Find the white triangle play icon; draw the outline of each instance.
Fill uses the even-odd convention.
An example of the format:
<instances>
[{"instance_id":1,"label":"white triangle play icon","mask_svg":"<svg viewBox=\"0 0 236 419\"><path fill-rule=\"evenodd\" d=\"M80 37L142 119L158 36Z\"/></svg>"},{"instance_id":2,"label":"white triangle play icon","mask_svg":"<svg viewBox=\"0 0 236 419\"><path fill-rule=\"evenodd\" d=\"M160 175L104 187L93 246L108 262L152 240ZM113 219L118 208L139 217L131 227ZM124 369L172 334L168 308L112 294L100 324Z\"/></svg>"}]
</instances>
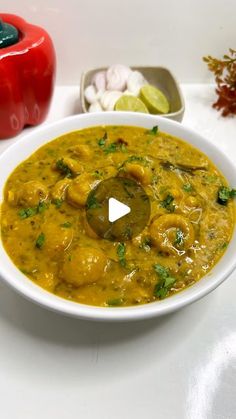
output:
<instances>
[{"instance_id":1,"label":"white triangle play icon","mask_svg":"<svg viewBox=\"0 0 236 419\"><path fill-rule=\"evenodd\" d=\"M130 207L117 200L113 198L109 198L108 205L108 218L110 222L113 222L128 214L131 210Z\"/></svg>"}]
</instances>

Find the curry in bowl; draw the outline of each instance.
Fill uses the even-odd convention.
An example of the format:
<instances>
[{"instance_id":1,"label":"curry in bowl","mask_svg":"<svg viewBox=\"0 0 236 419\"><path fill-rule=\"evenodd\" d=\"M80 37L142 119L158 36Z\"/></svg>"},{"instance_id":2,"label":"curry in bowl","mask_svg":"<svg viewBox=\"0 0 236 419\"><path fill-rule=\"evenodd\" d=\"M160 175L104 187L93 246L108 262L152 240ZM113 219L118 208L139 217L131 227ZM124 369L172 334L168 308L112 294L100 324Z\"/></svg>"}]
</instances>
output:
<instances>
[{"instance_id":1,"label":"curry in bowl","mask_svg":"<svg viewBox=\"0 0 236 419\"><path fill-rule=\"evenodd\" d=\"M192 285L210 271L224 253L231 238L235 222L233 197L236 191L230 189L226 180L210 160L199 150L177 138L159 131L157 126L150 130L126 126L101 126L68 133L43 146L17 167L9 177L5 185L4 198L1 208L1 238L6 251L16 266L35 283L53 294L78 303L107 307L143 304L166 298ZM146 226L137 236L129 236L125 241L107 240L100 237L87 221L86 210L97 207L97 201L87 198L99 183L111 178L122 178L135 180L144 190L150 201L150 216Z\"/></svg>"}]
</instances>

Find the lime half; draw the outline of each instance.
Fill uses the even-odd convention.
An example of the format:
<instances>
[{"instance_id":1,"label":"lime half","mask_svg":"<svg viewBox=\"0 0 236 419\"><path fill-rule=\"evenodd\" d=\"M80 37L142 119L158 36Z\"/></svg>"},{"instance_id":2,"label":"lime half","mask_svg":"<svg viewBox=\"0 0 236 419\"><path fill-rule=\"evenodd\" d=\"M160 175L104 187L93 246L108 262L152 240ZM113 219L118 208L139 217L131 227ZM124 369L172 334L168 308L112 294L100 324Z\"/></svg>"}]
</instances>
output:
<instances>
[{"instance_id":1,"label":"lime half","mask_svg":"<svg viewBox=\"0 0 236 419\"><path fill-rule=\"evenodd\" d=\"M165 114L169 112L170 108L169 102L165 96L160 90L155 87L151 85L144 85L140 90L140 98L144 104L145 104L151 114Z\"/></svg>"},{"instance_id":2,"label":"lime half","mask_svg":"<svg viewBox=\"0 0 236 419\"><path fill-rule=\"evenodd\" d=\"M138 98L134 96L128 95L122 95L117 101L115 105L115 111L129 111L136 112L149 113L147 108L143 102Z\"/></svg>"}]
</instances>

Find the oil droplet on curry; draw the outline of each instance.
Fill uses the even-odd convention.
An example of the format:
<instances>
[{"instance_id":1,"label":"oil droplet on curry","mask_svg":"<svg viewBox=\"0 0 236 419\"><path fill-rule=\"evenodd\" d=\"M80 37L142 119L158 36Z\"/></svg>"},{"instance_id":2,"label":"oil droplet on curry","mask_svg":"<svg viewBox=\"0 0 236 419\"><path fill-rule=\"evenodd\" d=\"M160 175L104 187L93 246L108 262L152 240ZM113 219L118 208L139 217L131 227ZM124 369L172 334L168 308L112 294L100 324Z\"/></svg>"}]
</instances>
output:
<instances>
[{"instance_id":1,"label":"oil droplet on curry","mask_svg":"<svg viewBox=\"0 0 236 419\"><path fill-rule=\"evenodd\" d=\"M84 304L110 307L142 304L165 298L182 290L196 282L212 268L223 254L231 238L234 226L234 202L235 191L229 188L225 179L209 159L201 152L179 139L161 132L155 127L151 130L136 127L118 126L101 126L69 133L43 146L17 167L7 180L1 211L1 236L5 249L16 266L35 283L55 295ZM87 202L88 193L101 181L115 176L134 179L143 187L150 200L151 210L150 220L140 235L124 242L109 241L98 237L86 220L86 205L97 206L95 201Z\"/></svg>"}]
</instances>

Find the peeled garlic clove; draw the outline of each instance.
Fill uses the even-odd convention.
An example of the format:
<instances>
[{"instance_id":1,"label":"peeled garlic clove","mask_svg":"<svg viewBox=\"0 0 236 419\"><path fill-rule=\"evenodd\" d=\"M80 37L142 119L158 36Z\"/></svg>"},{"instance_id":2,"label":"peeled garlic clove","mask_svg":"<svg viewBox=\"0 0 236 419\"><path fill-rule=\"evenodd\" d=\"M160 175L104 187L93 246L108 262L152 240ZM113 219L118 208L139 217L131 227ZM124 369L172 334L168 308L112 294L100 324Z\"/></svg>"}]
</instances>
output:
<instances>
[{"instance_id":1,"label":"peeled garlic clove","mask_svg":"<svg viewBox=\"0 0 236 419\"><path fill-rule=\"evenodd\" d=\"M127 82L127 90L128 90L134 94L132 95L138 96L139 93L142 86L148 83L144 77L141 73L137 71L133 71L129 76Z\"/></svg>"},{"instance_id":2,"label":"peeled garlic clove","mask_svg":"<svg viewBox=\"0 0 236 419\"><path fill-rule=\"evenodd\" d=\"M95 74L92 79L92 83L93 83L97 90L98 91L103 91L103 93L106 89L106 72L104 71L100 71Z\"/></svg>"},{"instance_id":3,"label":"peeled garlic clove","mask_svg":"<svg viewBox=\"0 0 236 419\"><path fill-rule=\"evenodd\" d=\"M122 93L119 91L105 91L102 96L101 99L101 104L103 109L107 111L111 111L114 110L115 103L116 103L118 99L122 96Z\"/></svg>"},{"instance_id":4,"label":"peeled garlic clove","mask_svg":"<svg viewBox=\"0 0 236 419\"><path fill-rule=\"evenodd\" d=\"M101 89L97 92L96 97L97 101L99 101L104 93L104 90Z\"/></svg>"},{"instance_id":5,"label":"peeled garlic clove","mask_svg":"<svg viewBox=\"0 0 236 419\"><path fill-rule=\"evenodd\" d=\"M103 110L99 102L98 101L93 103L92 103L89 108L88 111L88 112L92 113L96 112L100 112L103 111Z\"/></svg>"},{"instance_id":6,"label":"peeled garlic clove","mask_svg":"<svg viewBox=\"0 0 236 419\"><path fill-rule=\"evenodd\" d=\"M110 90L121 91L125 90L128 78L132 70L128 67L123 65L118 64L116 65L112 65L112 66L108 68L106 75L107 81L107 90Z\"/></svg>"},{"instance_id":7,"label":"peeled garlic clove","mask_svg":"<svg viewBox=\"0 0 236 419\"><path fill-rule=\"evenodd\" d=\"M97 92L94 86L92 85L90 85L86 87L84 91L84 95L88 103L91 104L97 101Z\"/></svg>"}]
</instances>

